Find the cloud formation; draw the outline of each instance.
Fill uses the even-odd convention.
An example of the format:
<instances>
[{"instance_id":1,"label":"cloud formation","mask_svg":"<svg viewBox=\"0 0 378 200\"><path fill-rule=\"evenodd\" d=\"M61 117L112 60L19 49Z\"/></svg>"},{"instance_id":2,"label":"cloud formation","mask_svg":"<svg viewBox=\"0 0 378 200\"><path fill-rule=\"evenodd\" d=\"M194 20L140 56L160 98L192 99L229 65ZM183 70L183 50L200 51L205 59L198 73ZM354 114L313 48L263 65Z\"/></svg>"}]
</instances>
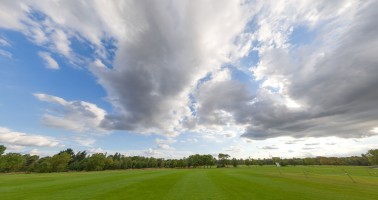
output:
<instances>
[{"instance_id":1,"label":"cloud formation","mask_svg":"<svg viewBox=\"0 0 378 200\"><path fill-rule=\"evenodd\" d=\"M260 149L268 150L272 150L279 149L278 147L272 146L265 146Z\"/></svg>"},{"instance_id":2,"label":"cloud formation","mask_svg":"<svg viewBox=\"0 0 378 200\"><path fill-rule=\"evenodd\" d=\"M153 132L167 134L177 134L183 121L191 115L189 97L200 80L210 73L219 69L223 63L228 62L235 58L230 56L238 46L233 42L243 30L248 20L247 10L237 1L223 1L218 3L189 1L184 3L174 2L146 2L134 2L134 12L119 14L125 19L139 19L127 22L135 31L128 40L119 40L117 55L114 62L113 69L94 69L93 72L98 76L100 84L107 89L109 101L119 110L116 115L107 116L103 124L104 128L113 129L130 130L138 132ZM222 23L225 19L229 23Z\"/></svg>"},{"instance_id":3,"label":"cloud formation","mask_svg":"<svg viewBox=\"0 0 378 200\"><path fill-rule=\"evenodd\" d=\"M46 52L38 52L38 55L44 60L46 68L57 70L59 69L59 65L56 60L52 58L50 53Z\"/></svg>"},{"instance_id":4,"label":"cloud formation","mask_svg":"<svg viewBox=\"0 0 378 200\"><path fill-rule=\"evenodd\" d=\"M378 4L370 1L357 5L343 4L324 4L333 7L320 9L320 16L328 16L322 12L337 11L332 21L317 20L326 24L318 27L320 32L316 42L299 48L281 49L277 48L265 50L261 54L260 62L253 70L257 78L263 80L273 80L278 83L277 92L273 92L267 87L261 87L265 97L277 99L266 104L267 100L257 102L251 110L254 114L251 123L244 136L256 139L261 139L287 135L297 137L304 137L308 136L317 137L332 135L342 137L360 137L373 135L369 130L376 126L378 117L376 108L378 104L376 100L378 96L376 73L378 73L378 60L374 57L374 53L377 49L378 38L376 34L378 30L375 25L376 11ZM289 98L301 106L296 109L290 109L285 103L285 98ZM299 58L294 61L293 56Z\"/></svg>"},{"instance_id":5,"label":"cloud formation","mask_svg":"<svg viewBox=\"0 0 378 200\"><path fill-rule=\"evenodd\" d=\"M176 148L174 148L169 145L176 143L177 141L178 140L170 139L160 139L158 138L155 140L157 145L159 149L169 150L173 150Z\"/></svg>"},{"instance_id":6,"label":"cloud formation","mask_svg":"<svg viewBox=\"0 0 378 200\"><path fill-rule=\"evenodd\" d=\"M41 93L35 93L34 95L37 99L53 104L58 109L51 109L50 112L45 114L42 119L42 123L47 126L69 130L77 132L83 132L94 131L100 133L106 133L106 131L99 126L101 122L104 118L106 114L106 111L98 107L94 104L88 102L82 101L67 101L62 98L54 96ZM86 142L87 144L91 144L93 142Z\"/></svg>"},{"instance_id":7,"label":"cloud formation","mask_svg":"<svg viewBox=\"0 0 378 200\"><path fill-rule=\"evenodd\" d=\"M5 39L0 37L0 46L11 46L7 40Z\"/></svg>"},{"instance_id":8,"label":"cloud formation","mask_svg":"<svg viewBox=\"0 0 378 200\"><path fill-rule=\"evenodd\" d=\"M30 134L20 132L16 132L11 130L4 127L0 127L0 142L3 143L9 144L12 149L18 148L21 146L27 146L48 147L54 147L59 145L59 142L54 138L46 136Z\"/></svg>"},{"instance_id":9,"label":"cloud formation","mask_svg":"<svg viewBox=\"0 0 378 200\"><path fill-rule=\"evenodd\" d=\"M6 58L11 59L12 57L12 53L9 52L4 50L0 49L0 56Z\"/></svg>"},{"instance_id":10,"label":"cloud formation","mask_svg":"<svg viewBox=\"0 0 378 200\"><path fill-rule=\"evenodd\" d=\"M68 101L58 97L42 94L34 94L39 100L57 104L63 112L44 115L42 120L45 125L81 132L92 130L125 130L140 133L155 133L172 136L185 132L200 132L216 138L215 132L230 138L241 135L250 139L265 139L283 136L302 137L315 137L334 136L348 138L355 138L375 135L378 124L378 78L378 61L375 54L378 50L378 27L376 23L378 5L377 1L323 1L165 1L154 2L134 1L119 1L115 2L95 1L91 4L73 1L39 2L31 4L26 1L0 3L0 9L10 11L0 15L0 27L20 31L36 44L46 46L48 50L64 57L72 63L84 63L107 93L107 98L116 112L109 113L93 104L82 101ZM74 39L90 45L94 52L90 58L79 55L71 45ZM44 58L50 67L60 67L47 53ZM303 42L292 36L296 32L308 37L308 42ZM255 59L252 66L243 64L243 59ZM236 72L245 74L249 81L241 81ZM106 49L110 42L115 44L116 50ZM37 12L43 16L41 21L32 16ZM256 54L255 58L250 58L251 54ZM114 60L110 57L114 52Z\"/></svg>"}]
</instances>

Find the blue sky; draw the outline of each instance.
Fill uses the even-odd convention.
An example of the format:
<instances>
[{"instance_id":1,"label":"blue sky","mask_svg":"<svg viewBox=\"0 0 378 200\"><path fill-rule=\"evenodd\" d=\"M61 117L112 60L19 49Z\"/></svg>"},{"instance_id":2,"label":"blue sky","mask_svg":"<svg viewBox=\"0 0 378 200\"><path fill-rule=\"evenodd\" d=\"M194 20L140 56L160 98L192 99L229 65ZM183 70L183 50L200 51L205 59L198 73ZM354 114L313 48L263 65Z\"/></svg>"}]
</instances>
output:
<instances>
[{"instance_id":1,"label":"blue sky","mask_svg":"<svg viewBox=\"0 0 378 200\"><path fill-rule=\"evenodd\" d=\"M30 2L20 1L1 1L0 28L0 143L8 147L8 151L43 155L51 155L63 149L86 150L91 153L102 152L161 157L181 157L196 153L205 154L227 153L237 158L278 156L286 157L358 155L378 146L378 113L376 81L378 61L374 53L377 49L378 37L366 31L376 33L374 11L378 4L373 1L358 2L354 1L289 1L277 3L273 1L191 1L169 2L121 1L117 2L95 1L88 3L69 1L48 1Z\"/></svg>"}]
</instances>

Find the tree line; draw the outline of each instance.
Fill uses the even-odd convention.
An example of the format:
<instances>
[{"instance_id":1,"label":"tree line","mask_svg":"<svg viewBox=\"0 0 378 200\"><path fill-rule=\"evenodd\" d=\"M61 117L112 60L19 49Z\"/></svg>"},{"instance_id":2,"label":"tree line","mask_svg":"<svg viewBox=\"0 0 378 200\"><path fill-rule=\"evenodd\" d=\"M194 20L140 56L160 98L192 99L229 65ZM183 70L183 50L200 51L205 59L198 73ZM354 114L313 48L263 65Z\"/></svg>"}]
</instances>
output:
<instances>
[{"instance_id":1,"label":"tree line","mask_svg":"<svg viewBox=\"0 0 378 200\"><path fill-rule=\"evenodd\" d=\"M214 166L219 167L236 167L240 165L252 166L253 165L259 166L266 165L274 165L278 162L281 166L292 165L354 165L359 166L378 165L378 149L368 151L367 153L360 156L342 157L326 157L304 158L287 158L283 159L276 157L265 159L240 159L232 158L227 154L220 153L216 158L209 154L205 155L196 154L179 159L167 159L150 157L136 156L126 156L116 152L113 156L102 153L89 154L85 151L81 151L75 152L69 148L58 153L52 156L42 157L34 155L15 153L8 153L4 154L6 147L0 144L0 172L29 172L46 173L55 172L78 171L100 171L105 170L128 169L163 168L210 168Z\"/></svg>"}]
</instances>

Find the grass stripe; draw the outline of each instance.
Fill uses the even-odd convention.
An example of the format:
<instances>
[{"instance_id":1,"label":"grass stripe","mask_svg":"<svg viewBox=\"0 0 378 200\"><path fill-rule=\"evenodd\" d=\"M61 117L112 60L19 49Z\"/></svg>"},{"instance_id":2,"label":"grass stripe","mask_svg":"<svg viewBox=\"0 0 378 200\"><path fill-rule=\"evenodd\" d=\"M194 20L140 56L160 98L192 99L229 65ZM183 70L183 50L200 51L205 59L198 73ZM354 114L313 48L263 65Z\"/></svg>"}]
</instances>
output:
<instances>
[{"instance_id":1,"label":"grass stripe","mask_svg":"<svg viewBox=\"0 0 378 200\"><path fill-rule=\"evenodd\" d=\"M375 171L369 172L370 168L362 167L333 167L327 166L305 167L281 167L281 175L275 167L264 167L208 169L176 169L154 170L135 170L92 172L54 173L48 174L0 174L0 200L15 199L29 199L33 200L46 199L131 199L163 199L167 200L180 199L218 199L222 200L255 199L272 199L276 200L283 199L339 199L348 200L377 199L378 193L378 176L374 176ZM344 168L358 182L354 184L344 173ZM302 173L306 172L307 176Z\"/></svg>"}]
</instances>

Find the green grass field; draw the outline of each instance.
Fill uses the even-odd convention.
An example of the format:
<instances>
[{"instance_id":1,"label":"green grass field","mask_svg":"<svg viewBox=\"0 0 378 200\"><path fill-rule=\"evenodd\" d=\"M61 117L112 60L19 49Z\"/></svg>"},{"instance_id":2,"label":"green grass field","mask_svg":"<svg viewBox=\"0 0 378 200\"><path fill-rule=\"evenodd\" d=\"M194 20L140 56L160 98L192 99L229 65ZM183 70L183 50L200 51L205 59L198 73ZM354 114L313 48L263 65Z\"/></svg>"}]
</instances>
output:
<instances>
[{"instance_id":1,"label":"green grass field","mask_svg":"<svg viewBox=\"0 0 378 200\"><path fill-rule=\"evenodd\" d=\"M332 200L339 199L345 200L352 199L370 200L378 199L378 170L365 167L336 167L332 166L284 167L279 168L268 166L262 167L246 167L215 169L172 169L150 170L135 170L92 172L81 172L38 174L0 174L0 200L13 199L135 199L224 199L301 199L328 199ZM355 183L343 172L344 168L353 179Z\"/></svg>"}]
</instances>

